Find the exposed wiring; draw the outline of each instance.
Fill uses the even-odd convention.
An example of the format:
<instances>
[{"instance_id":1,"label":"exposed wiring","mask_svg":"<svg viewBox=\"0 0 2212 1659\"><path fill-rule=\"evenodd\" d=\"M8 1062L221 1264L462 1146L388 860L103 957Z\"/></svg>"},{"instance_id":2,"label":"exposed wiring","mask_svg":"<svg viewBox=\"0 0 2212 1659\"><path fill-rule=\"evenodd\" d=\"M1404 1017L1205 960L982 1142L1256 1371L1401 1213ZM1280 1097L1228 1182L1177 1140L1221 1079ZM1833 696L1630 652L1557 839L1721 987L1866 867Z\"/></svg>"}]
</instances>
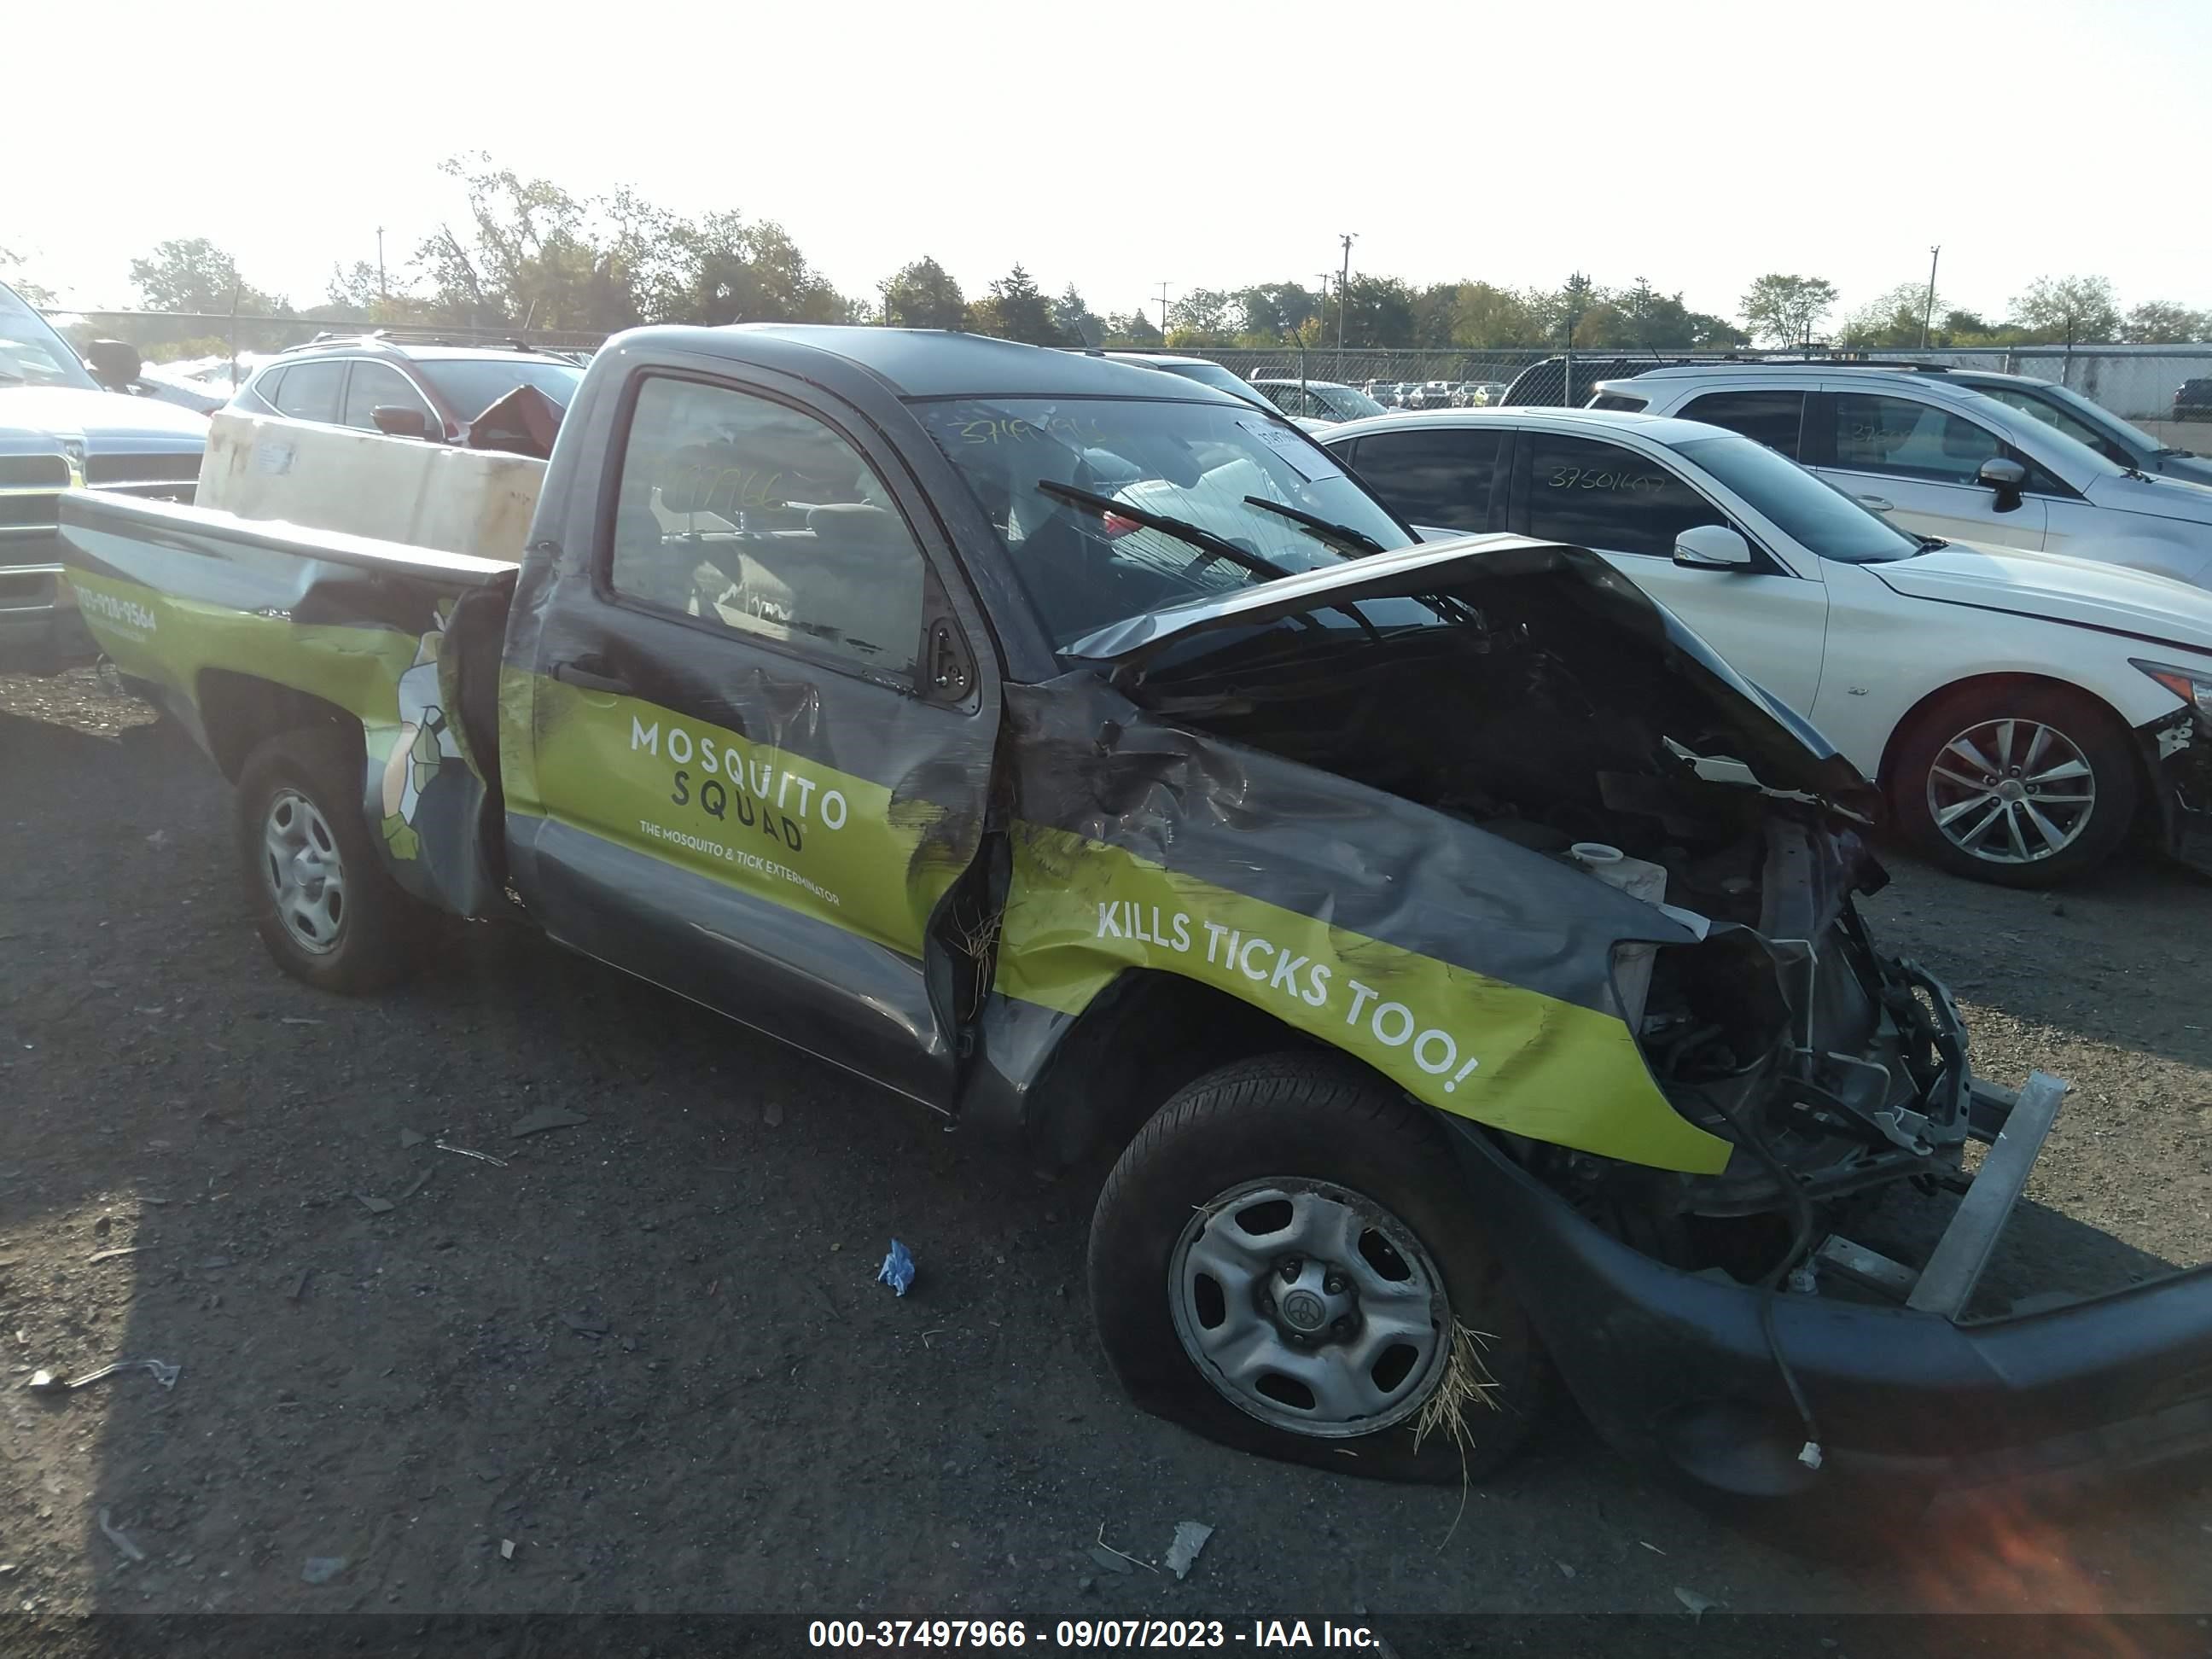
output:
<instances>
[{"instance_id":1,"label":"exposed wiring","mask_svg":"<svg viewBox=\"0 0 2212 1659\"><path fill-rule=\"evenodd\" d=\"M1791 1248L1778 1259L1759 1282L1760 1328L1770 1353L1799 1417L1807 1438L1798 1460L1811 1468L1819 1468L1821 1460L1821 1437L1813 1410L1781 1346L1774 1311L1780 1283L1792 1264L1802 1257L1810 1246L1815 1222L1812 1204L1798 1181L1771 1148L1762 1133L1746 1118L1729 1114L1728 1119L1741 1137L1742 1144L1769 1170L1790 1200L1796 1217Z\"/></svg>"}]
</instances>

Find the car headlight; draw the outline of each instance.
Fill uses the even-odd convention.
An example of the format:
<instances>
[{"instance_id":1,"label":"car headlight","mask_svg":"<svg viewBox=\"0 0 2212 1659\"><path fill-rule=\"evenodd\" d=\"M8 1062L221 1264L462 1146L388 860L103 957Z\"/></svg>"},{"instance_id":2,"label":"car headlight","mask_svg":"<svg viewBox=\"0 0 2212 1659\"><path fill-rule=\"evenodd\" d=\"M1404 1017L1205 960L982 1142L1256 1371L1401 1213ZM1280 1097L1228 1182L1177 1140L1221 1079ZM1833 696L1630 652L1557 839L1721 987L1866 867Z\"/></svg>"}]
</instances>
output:
<instances>
[{"instance_id":1,"label":"car headlight","mask_svg":"<svg viewBox=\"0 0 2212 1659\"><path fill-rule=\"evenodd\" d=\"M2212 727L2212 671L2202 672L2141 659L2130 659L2134 666L2191 706L2199 723Z\"/></svg>"}]
</instances>

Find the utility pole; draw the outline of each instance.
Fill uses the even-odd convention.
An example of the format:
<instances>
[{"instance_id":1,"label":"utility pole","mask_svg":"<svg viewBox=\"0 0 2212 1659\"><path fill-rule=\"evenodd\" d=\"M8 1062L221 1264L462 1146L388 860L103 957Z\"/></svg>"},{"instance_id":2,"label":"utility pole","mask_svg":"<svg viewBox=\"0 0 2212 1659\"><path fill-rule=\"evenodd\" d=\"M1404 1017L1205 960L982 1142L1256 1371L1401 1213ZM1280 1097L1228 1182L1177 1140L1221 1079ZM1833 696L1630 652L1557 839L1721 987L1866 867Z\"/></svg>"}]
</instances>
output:
<instances>
[{"instance_id":1,"label":"utility pole","mask_svg":"<svg viewBox=\"0 0 2212 1659\"><path fill-rule=\"evenodd\" d=\"M1585 290L1587 280L1583 272L1571 273L1564 289L1565 323L1563 355L1561 407L1573 406L1573 335L1581 313L1580 301Z\"/></svg>"},{"instance_id":2,"label":"utility pole","mask_svg":"<svg viewBox=\"0 0 2212 1659\"><path fill-rule=\"evenodd\" d=\"M1936 295L1936 270L1940 255L1940 245L1931 246L1931 264L1923 313L1923 323L1920 344L1923 350L1929 349L1933 306Z\"/></svg>"},{"instance_id":3,"label":"utility pole","mask_svg":"<svg viewBox=\"0 0 2212 1659\"><path fill-rule=\"evenodd\" d=\"M1317 317L1314 339L1316 349L1325 336L1326 313L1329 284L1335 273L1324 270L1319 274L1320 313ZM1299 377L1302 393L1307 379L1307 353L1302 345L1299 356ZM1339 301L1341 311L1343 297L1340 291Z\"/></svg>"},{"instance_id":4,"label":"utility pole","mask_svg":"<svg viewBox=\"0 0 2212 1659\"><path fill-rule=\"evenodd\" d=\"M1161 319L1160 328L1164 341L1167 331L1167 322L1169 282L1164 278L1159 283L1160 294Z\"/></svg>"},{"instance_id":5,"label":"utility pole","mask_svg":"<svg viewBox=\"0 0 2212 1659\"><path fill-rule=\"evenodd\" d=\"M386 282L384 250L384 228L380 225L376 228L379 289L380 299L388 301L388 289Z\"/></svg>"},{"instance_id":6,"label":"utility pole","mask_svg":"<svg viewBox=\"0 0 2212 1659\"><path fill-rule=\"evenodd\" d=\"M1342 267L1338 283L1339 307L1339 324L1337 346L1340 361L1338 367L1340 374L1342 356L1345 344L1345 325L1347 308L1349 264L1351 248L1357 234L1346 233L1340 236L1342 250Z\"/></svg>"}]
</instances>

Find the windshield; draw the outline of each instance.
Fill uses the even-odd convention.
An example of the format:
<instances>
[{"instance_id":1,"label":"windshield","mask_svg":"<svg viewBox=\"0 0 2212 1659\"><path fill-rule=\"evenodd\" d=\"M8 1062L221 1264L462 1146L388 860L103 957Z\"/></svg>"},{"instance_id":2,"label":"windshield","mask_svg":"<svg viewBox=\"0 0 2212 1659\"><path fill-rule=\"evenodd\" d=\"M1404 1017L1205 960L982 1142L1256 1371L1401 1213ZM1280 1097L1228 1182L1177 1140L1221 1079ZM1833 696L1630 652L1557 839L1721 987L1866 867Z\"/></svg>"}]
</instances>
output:
<instances>
[{"instance_id":1,"label":"windshield","mask_svg":"<svg viewBox=\"0 0 2212 1659\"><path fill-rule=\"evenodd\" d=\"M1851 563L1885 562L1907 558L1921 551L1923 544L1774 450L1744 436L1729 435L1686 441L1672 446L1678 453L1702 468L1791 538L1820 557Z\"/></svg>"},{"instance_id":2,"label":"windshield","mask_svg":"<svg viewBox=\"0 0 2212 1659\"><path fill-rule=\"evenodd\" d=\"M22 384L96 389L96 385L67 344L46 320L4 285L0 285L0 386Z\"/></svg>"},{"instance_id":3,"label":"windshield","mask_svg":"<svg viewBox=\"0 0 2212 1659\"><path fill-rule=\"evenodd\" d=\"M1350 386L1308 383L1308 390L1340 419L1349 421L1388 412L1382 405L1359 390Z\"/></svg>"},{"instance_id":4,"label":"windshield","mask_svg":"<svg viewBox=\"0 0 2212 1659\"><path fill-rule=\"evenodd\" d=\"M2159 450L2158 441L2064 388L2055 386L2021 386L1978 382L1972 389L2021 413L2027 414L2069 438L2122 465L2133 465L2139 457Z\"/></svg>"},{"instance_id":5,"label":"windshield","mask_svg":"<svg viewBox=\"0 0 2212 1659\"><path fill-rule=\"evenodd\" d=\"M471 421L522 383L536 386L565 410L584 372L572 364L534 359L434 359L416 360L412 366L436 389L462 419Z\"/></svg>"},{"instance_id":6,"label":"windshield","mask_svg":"<svg viewBox=\"0 0 2212 1659\"><path fill-rule=\"evenodd\" d=\"M1169 605L1264 580L1267 566L1290 572L1335 565L1347 555L1317 531L1245 500L1276 502L1392 550L1413 544L1412 535L1321 448L1277 416L1204 404L1068 398L957 399L916 404L915 411L981 501L1056 647L1063 647L1105 625ZM1076 495L1102 497L1155 519L1172 519L1243 550L1260 569L1206 550L1183 536L1085 506Z\"/></svg>"}]
</instances>

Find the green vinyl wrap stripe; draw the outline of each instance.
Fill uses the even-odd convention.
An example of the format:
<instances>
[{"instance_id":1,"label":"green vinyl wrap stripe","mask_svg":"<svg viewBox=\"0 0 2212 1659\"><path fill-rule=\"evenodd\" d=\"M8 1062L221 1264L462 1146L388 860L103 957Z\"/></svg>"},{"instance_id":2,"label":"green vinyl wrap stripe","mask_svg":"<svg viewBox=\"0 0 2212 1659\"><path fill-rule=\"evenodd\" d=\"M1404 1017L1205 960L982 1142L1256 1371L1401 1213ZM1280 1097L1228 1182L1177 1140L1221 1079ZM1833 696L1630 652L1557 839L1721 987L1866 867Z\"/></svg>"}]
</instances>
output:
<instances>
[{"instance_id":1,"label":"green vinyl wrap stripe","mask_svg":"<svg viewBox=\"0 0 2212 1659\"><path fill-rule=\"evenodd\" d=\"M1106 844L1060 830L1023 824L1014 837L1012 890L1001 928L996 985L1000 993L1074 1015L1125 969L1148 968L1184 975L1229 994L1366 1062L1429 1105L1512 1133L1641 1164L1707 1174L1724 1168L1731 1146L1679 1116L1654 1082L1626 1026L1620 1018L1527 990L1192 878Z\"/></svg>"},{"instance_id":2,"label":"green vinyl wrap stripe","mask_svg":"<svg viewBox=\"0 0 2212 1659\"><path fill-rule=\"evenodd\" d=\"M196 707L198 677L207 668L247 674L309 693L357 715L369 732L385 733L384 747L371 747L372 757L384 758L399 725L398 680L415 662L418 637L374 626L311 625L167 595L149 586L70 568L67 574L95 641L124 674L171 687Z\"/></svg>"},{"instance_id":3,"label":"green vinyl wrap stripe","mask_svg":"<svg viewBox=\"0 0 2212 1659\"><path fill-rule=\"evenodd\" d=\"M1060 830L1017 823L1012 890L999 943L996 990L1073 1016L1125 969L1150 967L1213 986L1366 1061L1428 1104L1510 1132L1653 1167L1706 1173L1725 1166L1729 1145L1681 1120L1657 1090L1622 1021L1359 935ZM639 701L586 690L508 667L499 686L502 777L510 811L568 823L918 957L929 917L960 868L943 834L945 809ZM362 720L373 766L387 756L400 725L396 683L416 659L416 638L380 627L311 626L171 597L140 584L71 570L88 626L124 673L167 684L190 699L207 667L248 673L322 697ZM698 787L711 775L726 787L731 757L744 772L755 822L744 825L732 804L719 821L703 812ZM771 842L755 780L768 772L768 810L784 773L812 785L804 812L789 789ZM690 739L689 803L678 804L667 737L679 726ZM832 827L821 811L831 791L842 798L842 822ZM633 724L660 732L657 753L636 741ZM716 757L712 775L696 758L709 737ZM787 815L800 840L792 848L780 822Z\"/></svg>"},{"instance_id":4,"label":"green vinyl wrap stripe","mask_svg":"<svg viewBox=\"0 0 2212 1659\"><path fill-rule=\"evenodd\" d=\"M945 833L950 815L939 804L896 796L891 788L631 696L580 689L544 676L509 673L501 687L503 750L532 756L526 769L508 772L508 805L745 890L918 960L930 915L973 854Z\"/></svg>"}]
</instances>

